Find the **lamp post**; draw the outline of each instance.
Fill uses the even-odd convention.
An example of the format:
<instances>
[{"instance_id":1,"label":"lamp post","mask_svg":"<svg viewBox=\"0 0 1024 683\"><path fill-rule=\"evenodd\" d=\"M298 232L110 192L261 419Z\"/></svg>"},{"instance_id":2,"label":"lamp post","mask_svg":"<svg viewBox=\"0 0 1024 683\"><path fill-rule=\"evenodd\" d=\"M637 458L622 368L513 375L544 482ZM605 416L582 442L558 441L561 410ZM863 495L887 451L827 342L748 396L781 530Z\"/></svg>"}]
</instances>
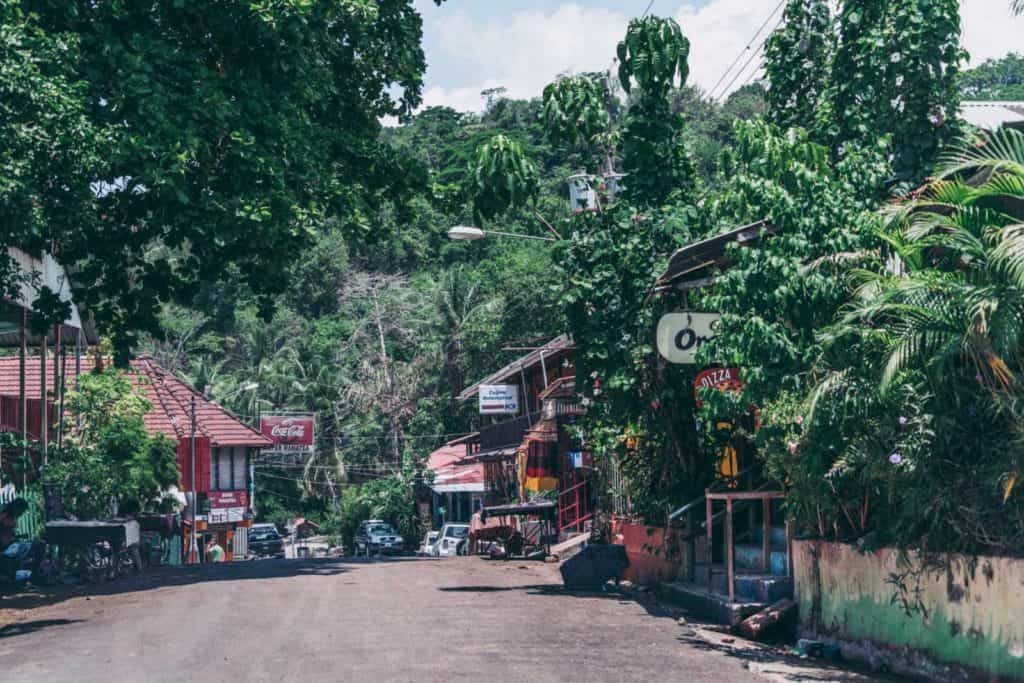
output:
<instances>
[{"instance_id":1,"label":"lamp post","mask_svg":"<svg viewBox=\"0 0 1024 683\"><path fill-rule=\"evenodd\" d=\"M450 228L447 234L450 239L454 241L474 241L482 239L489 235L551 242L558 241L552 237L529 235L492 230L486 230L473 226L455 226Z\"/></svg>"},{"instance_id":2,"label":"lamp post","mask_svg":"<svg viewBox=\"0 0 1024 683\"><path fill-rule=\"evenodd\" d=\"M190 404L190 457L191 479L192 498L191 513L191 535L189 552L191 563L198 563L198 548L196 528L196 508L198 504L197 496L196 473L196 431L197 427L196 418L196 399L193 394ZM195 553L193 556L193 548Z\"/></svg>"}]
</instances>

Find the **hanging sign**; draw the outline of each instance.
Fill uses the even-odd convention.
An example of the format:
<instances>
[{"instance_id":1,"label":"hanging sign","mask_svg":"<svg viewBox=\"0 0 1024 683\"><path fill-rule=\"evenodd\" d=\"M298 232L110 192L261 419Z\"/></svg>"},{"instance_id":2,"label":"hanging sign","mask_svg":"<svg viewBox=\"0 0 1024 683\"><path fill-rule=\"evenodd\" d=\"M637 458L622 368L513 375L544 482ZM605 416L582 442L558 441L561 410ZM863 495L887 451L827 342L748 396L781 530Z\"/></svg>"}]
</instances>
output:
<instances>
[{"instance_id":1,"label":"hanging sign","mask_svg":"<svg viewBox=\"0 0 1024 683\"><path fill-rule=\"evenodd\" d=\"M210 508L214 509L231 508L240 507L244 508L248 506L248 493L244 490L230 490L228 491L213 491L209 492Z\"/></svg>"},{"instance_id":2,"label":"hanging sign","mask_svg":"<svg viewBox=\"0 0 1024 683\"><path fill-rule=\"evenodd\" d=\"M306 415L264 415L260 417L261 434L273 441L273 445L264 449L270 451L287 451L314 452L314 415L308 414Z\"/></svg>"},{"instance_id":3,"label":"hanging sign","mask_svg":"<svg viewBox=\"0 0 1024 683\"><path fill-rule=\"evenodd\" d=\"M517 385L481 385L478 392L479 400L479 414L517 414L519 410L519 389Z\"/></svg>"},{"instance_id":4,"label":"hanging sign","mask_svg":"<svg viewBox=\"0 0 1024 683\"><path fill-rule=\"evenodd\" d=\"M721 391L737 391L742 390L744 384L740 378L738 368L713 368L700 372L694 380L694 391L697 398L697 408L703 405L700 399L700 388L712 388Z\"/></svg>"},{"instance_id":5,"label":"hanging sign","mask_svg":"<svg viewBox=\"0 0 1024 683\"><path fill-rule=\"evenodd\" d=\"M659 322L657 330L657 344L660 355L672 364L695 364L696 355L700 347L717 337L722 315L714 313L682 312L664 315Z\"/></svg>"}]
</instances>

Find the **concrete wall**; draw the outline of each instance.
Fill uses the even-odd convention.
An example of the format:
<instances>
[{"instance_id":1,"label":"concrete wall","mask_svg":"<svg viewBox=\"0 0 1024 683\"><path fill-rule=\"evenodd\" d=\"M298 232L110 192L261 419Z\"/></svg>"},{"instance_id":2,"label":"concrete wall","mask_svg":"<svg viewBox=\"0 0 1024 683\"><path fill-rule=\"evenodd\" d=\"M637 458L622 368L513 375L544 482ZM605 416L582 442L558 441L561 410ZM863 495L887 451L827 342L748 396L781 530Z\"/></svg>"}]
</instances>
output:
<instances>
[{"instance_id":1,"label":"concrete wall","mask_svg":"<svg viewBox=\"0 0 1024 683\"><path fill-rule=\"evenodd\" d=\"M818 634L849 642L859 641L860 652L885 661L886 665L899 669L899 661L915 661L913 668L940 678L987 676L1024 680L1024 559L947 555L927 563L915 554L905 554L889 549L863 554L848 545L811 541L794 542L795 591L800 611L801 628L808 634ZM940 664L929 673L926 659Z\"/></svg>"},{"instance_id":2,"label":"concrete wall","mask_svg":"<svg viewBox=\"0 0 1024 683\"><path fill-rule=\"evenodd\" d=\"M677 579L681 566L685 566L682 555L682 547L678 542L674 531L667 531L662 527L647 526L617 519L612 521L612 542L625 546L630 565L623 577L637 584L653 585L663 581L673 581Z\"/></svg>"}]
</instances>

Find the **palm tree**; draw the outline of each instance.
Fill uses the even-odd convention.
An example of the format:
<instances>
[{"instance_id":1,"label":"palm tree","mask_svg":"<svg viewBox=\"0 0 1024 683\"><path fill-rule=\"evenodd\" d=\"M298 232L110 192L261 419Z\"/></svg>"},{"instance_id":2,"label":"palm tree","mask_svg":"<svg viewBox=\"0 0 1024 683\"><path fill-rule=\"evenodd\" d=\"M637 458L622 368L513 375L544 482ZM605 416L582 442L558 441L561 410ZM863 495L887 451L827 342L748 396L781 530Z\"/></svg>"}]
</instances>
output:
<instances>
[{"instance_id":1,"label":"palm tree","mask_svg":"<svg viewBox=\"0 0 1024 683\"><path fill-rule=\"evenodd\" d=\"M1018 394L1024 336L1024 134L1009 128L972 143L964 140L945 155L941 163L939 178L892 212L892 229L883 237L897 257L883 273L858 272L862 280L858 300L844 321L850 325L866 322L887 338L889 351L882 374L883 386L905 369L918 368L939 383L953 376L973 376L984 388L1008 395Z\"/></svg>"}]
</instances>

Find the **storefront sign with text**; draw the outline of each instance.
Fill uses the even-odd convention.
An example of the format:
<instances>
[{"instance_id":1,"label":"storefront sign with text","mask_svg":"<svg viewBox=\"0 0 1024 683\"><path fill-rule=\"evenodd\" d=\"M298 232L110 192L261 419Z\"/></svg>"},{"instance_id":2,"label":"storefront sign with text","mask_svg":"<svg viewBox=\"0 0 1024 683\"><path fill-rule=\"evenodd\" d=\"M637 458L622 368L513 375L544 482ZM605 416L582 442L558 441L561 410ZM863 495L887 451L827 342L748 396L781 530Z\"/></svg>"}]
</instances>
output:
<instances>
[{"instance_id":1,"label":"storefront sign with text","mask_svg":"<svg viewBox=\"0 0 1024 683\"><path fill-rule=\"evenodd\" d=\"M665 314L659 322L657 330L657 344L660 355L672 364L695 364L698 350L717 336L722 315L714 313L682 312Z\"/></svg>"}]
</instances>

